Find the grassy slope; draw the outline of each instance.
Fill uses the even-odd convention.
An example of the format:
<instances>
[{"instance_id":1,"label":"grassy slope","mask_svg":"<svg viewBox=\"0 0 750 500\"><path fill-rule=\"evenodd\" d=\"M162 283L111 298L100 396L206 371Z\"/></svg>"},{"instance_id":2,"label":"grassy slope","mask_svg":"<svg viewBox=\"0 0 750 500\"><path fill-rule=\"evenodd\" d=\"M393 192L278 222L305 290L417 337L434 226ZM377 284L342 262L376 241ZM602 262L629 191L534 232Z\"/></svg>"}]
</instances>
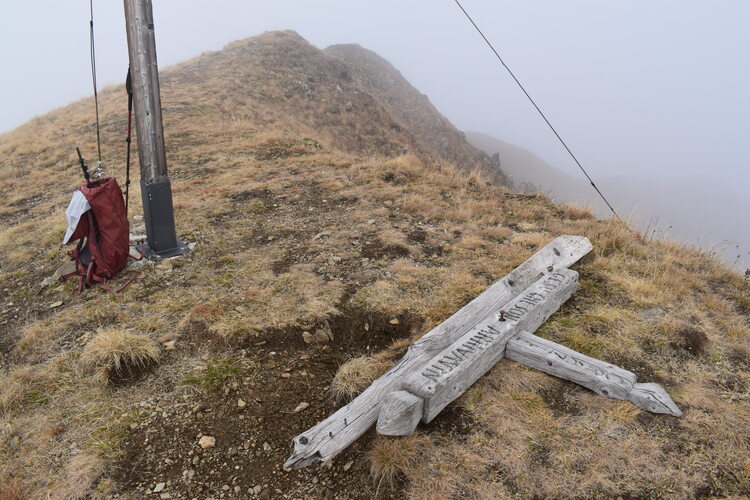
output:
<instances>
[{"instance_id":1,"label":"grassy slope","mask_svg":"<svg viewBox=\"0 0 750 500\"><path fill-rule=\"evenodd\" d=\"M0 499L21 490L28 496L70 497L90 492L127 492L137 497L167 478L171 493L209 496L225 485L270 485L298 498L325 494L327 487L346 497L388 493L388 477L415 498L574 496L693 496L750 494L749 295L747 282L707 255L666 242L649 242L613 221L599 221L576 209L555 206L542 197L516 194L419 152L423 140L402 125L347 75L347 67L288 33L273 33L233 44L162 73L167 142L180 235L199 246L171 273L147 267L137 283L119 295L95 290L76 296L70 283L43 289L37 284L65 259L57 245L64 229L64 207L78 180L69 146L84 137L84 151L93 152L91 101L71 104L0 137L0 266L2 361L0 384ZM682 419L653 415L504 360L431 425L404 439L365 438L330 469L283 473L277 468L288 453L289 438L327 414L334 407L324 393L338 367L349 357L367 354L371 378L399 357L406 336L423 334L558 234L586 234L595 245L594 255L579 266L582 289L538 334L636 372L642 380L662 383L685 413ZM103 382L88 362L94 340L113 329L125 329L162 347L160 364L143 377L114 385ZM120 88L103 91L104 149L117 169L125 118ZM313 347L301 341L302 332L328 326L334 335L333 344ZM198 432L218 436L216 449L202 453L196 446ZM297 415L290 411L303 399L312 405ZM339 467L351 458L356 464L345 474ZM356 457L370 448L372 462ZM367 477L370 463L379 484ZM237 398L250 402L240 413Z\"/></svg>"}]
</instances>

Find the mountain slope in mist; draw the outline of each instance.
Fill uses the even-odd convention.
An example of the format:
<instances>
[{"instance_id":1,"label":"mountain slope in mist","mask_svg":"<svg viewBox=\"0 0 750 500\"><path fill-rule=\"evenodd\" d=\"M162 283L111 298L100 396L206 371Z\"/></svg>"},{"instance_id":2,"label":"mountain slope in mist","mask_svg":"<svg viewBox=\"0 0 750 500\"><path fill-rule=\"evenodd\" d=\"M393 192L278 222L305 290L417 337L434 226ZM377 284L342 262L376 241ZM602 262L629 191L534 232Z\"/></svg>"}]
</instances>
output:
<instances>
[{"instance_id":1,"label":"mountain slope in mist","mask_svg":"<svg viewBox=\"0 0 750 500\"><path fill-rule=\"evenodd\" d=\"M342 44L331 46L325 49L325 53L345 63L349 69L352 77L365 92L372 94L405 129L414 133L419 144L424 150L431 151L443 158L470 169L479 166L488 171L495 171L499 182L506 182L503 172L498 170L479 149L467 142L465 136L446 118L434 107L427 97L416 89L387 61L375 53L354 44Z\"/></svg>"},{"instance_id":2,"label":"mountain slope in mist","mask_svg":"<svg viewBox=\"0 0 750 500\"><path fill-rule=\"evenodd\" d=\"M742 197L729 192L710 180L686 177L665 179L631 177L625 175L594 178L595 182L615 208L620 216L630 221L649 238L671 237L714 253L728 263L743 269L750 267L750 229L745 216L750 212L750 197ZM498 154L501 166L517 188L532 192L536 190L546 193L556 202L567 202L589 207L600 217L609 217L612 213L581 173L578 178L550 165L529 151L483 133L467 132L467 141L490 155Z\"/></svg>"},{"instance_id":3,"label":"mountain slope in mist","mask_svg":"<svg viewBox=\"0 0 750 500\"><path fill-rule=\"evenodd\" d=\"M457 498L682 498L750 495L746 442L750 442L750 290L742 276L705 253L667 241L652 241L615 220L598 220L585 210L556 205L543 195L514 192L483 174L483 157L461 140L461 134L383 60L359 48L317 49L293 32L274 32L239 41L161 72L165 135L178 235L195 249L187 255L157 264L141 262L140 274L115 278L113 286L137 278L119 294L96 288L75 294L76 282L45 280L68 259L60 245L70 193L82 183L72 145L79 144L88 158L95 152L94 104L91 98L52 110L0 138L0 498L307 498L447 500ZM324 468L284 471L292 439L324 418L399 360L407 347L561 233L588 236L595 250L578 264L580 290L537 332L541 336L637 373L639 381L661 383L684 413L681 419L654 414L503 359L459 399L411 437L393 438L367 433ZM101 91L102 147L108 172L122 181L127 114L124 88L120 85ZM139 183L135 174L130 197L131 227L142 225Z\"/></svg>"}]
</instances>

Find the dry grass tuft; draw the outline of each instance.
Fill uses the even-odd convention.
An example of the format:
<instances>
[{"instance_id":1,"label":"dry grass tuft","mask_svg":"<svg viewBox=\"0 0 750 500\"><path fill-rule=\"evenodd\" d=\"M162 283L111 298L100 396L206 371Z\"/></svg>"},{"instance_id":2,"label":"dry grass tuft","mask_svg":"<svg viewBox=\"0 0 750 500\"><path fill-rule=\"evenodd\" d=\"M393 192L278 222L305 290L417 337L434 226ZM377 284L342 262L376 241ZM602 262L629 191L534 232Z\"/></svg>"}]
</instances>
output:
<instances>
[{"instance_id":1,"label":"dry grass tuft","mask_svg":"<svg viewBox=\"0 0 750 500\"><path fill-rule=\"evenodd\" d=\"M282 34L268 34L256 43L243 43L164 72L162 94L181 236L199 245L170 275L148 270L123 294L73 293L73 282L40 289L37 284L66 259L59 246L70 189L80 184L69 149L58 147L94 123L92 101L77 102L0 136L0 289L10 292L0 307L0 343L9 348L0 373L0 418L13 422L12 439L20 438L21 447L0 446L0 498L86 497L101 465L58 452L75 441L102 458L105 471L121 453L128 426L112 417L127 416L146 393L160 399L176 390L173 381L189 367L205 368L184 381L217 390L240 378L237 347L255 344L254 335L294 335L353 306L375 316L419 318L425 333L560 233L589 236L595 250L575 268L581 273L580 290L539 330L539 335L638 373L639 381L662 383L685 413L680 420L651 414L509 362L500 362L443 416L443 423L461 423L458 437L441 424L431 427L429 436L375 440L371 472L376 481L405 487L394 496L414 498L554 498L750 496L746 442L750 441L750 292L747 281L706 253L667 240L651 241L614 220L597 220L579 207L553 205L545 196L516 193L491 185L459 155L448 154L451 163L424 158L411 129L420 124L417 141L454 153L458 135L445 144L445 131L390 115L372 96L341 76L330 59ZM330 390L350 397L402 355L408 341L400 339L384 351L343 364ZM116 381L158 360L157 337L163 342L177 330L186 346L167 358L154 379L121 391L104 391L83 368L96 367ZM125 125L119 86L101 92L103 123ZM116 134L106 133L102 151L117 151ZM207 361L198 357L220 345L230 350ZM137 184L131 196L133 214L141 211ZM90 135L80 144L85 153L96 149ZM184 463L187 447L173 452ZM35 165L19 176L17 165ZM221 390L209 394L220 405ZM204 398L207 391L184 391ZM79 491L65 480L84 484ZM47 308L60 299L64 307Z\"/></svg>"},{"instance_id":2,"label":"dry grass tuft","mask_svg":"<svg viewBox=\"0 0 750 500\"><path fill-rule=\"evenodd\" d=\"M592 211L590 206L582 207L568 203L563 203L559 205L559 207L562 213L563 217L576 220L583 219L593 219L594 215Z\"/></svg>"},{"instance_id":3,"label":"dry grass tuft","mask_svg":"<svg viewBox=\"0 0 750 500\"><path fill-rule=\"evenodd\" d=\"M340 366L331 383L330 390L332 398L338 403L348 402L365 389L387 369L387 364L379 362L370 356L361 356L349 360Z\"/></svg>"},{"instance_id":4,"label":"dry grass tuft","mask_svg":"<svg viewBox=\"0 0 750 500\"><path fill-rule=\"evenodd\" d=\"M85 347L80 358L86 365L101 370L108 380L119 378L129 378L139 373L150 366L158 362L160 357L160 348L154 340L146 336L133 333L125 329L111 328L98 330L96 335Z\"/></svg>"},{"instance_id":5,"label":"dry grass tuft","mask_svg":"<svg viewBox=\"0 0 750 500\"><path fill-rule=\"evenodd\" d=\"M409 477L418 462L419 456L420 444L424 439L418 435L413 435L400 438L378 436L370 453L371 466L369 472L379 487L384 484L392 489L396 487L399 481Z\"/></svg>"}]
</instances>

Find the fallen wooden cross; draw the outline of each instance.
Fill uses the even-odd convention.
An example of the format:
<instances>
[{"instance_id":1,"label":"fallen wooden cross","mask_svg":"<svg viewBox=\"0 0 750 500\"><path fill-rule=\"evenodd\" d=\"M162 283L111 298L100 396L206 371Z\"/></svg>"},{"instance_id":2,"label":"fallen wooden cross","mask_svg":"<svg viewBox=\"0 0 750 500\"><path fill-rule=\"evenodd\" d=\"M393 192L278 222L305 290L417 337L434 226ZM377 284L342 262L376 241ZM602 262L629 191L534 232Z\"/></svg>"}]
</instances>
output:
<instances>
[{"instance_id":1,"label":"fallen wooden cross","mask_svg":"<svg viewBox=\"0 0 750 500\"><path fill-rule=\"evenodd\" d=\"M429 422L448 404L455 399L505 355L506 345L512 338L519 340L513 344L521 347L527 332L536 330L577 289L578 275L567 268L593 249L587 237L561 236L554 240L449 318L414 343L400 361L351 402L315 426L294 438L292 455L285 464L285 468L298 468L313 464L324 464L364 433L377 421L378 432L390 435L404 435L412 433L420 421ZM665 403L664 396L674 406L666 393L656 391L653 384L635 384L634 374L625 399L633 401L649 401L653 407ZM579 359L590 359L576 353Z\"/></svg>"},{"instance_id":2,"label":"fallen wooden cross","mask_svg":"<svg viewBox=\"0 0 750 500\"><path fill-rule=\"evenodd\" d=\"M505 357L509 359L544 372L576 383L592 390L601 395L623 400L627 400L639 407L650 412L667 414L679 417L682 413L662 387L653 383L636 383L636 375L631 372L610 364L587 356L545 339L535 336L527 331L521 331L510 339L506 346Z\"/></svg>"},{"instance_id":3,"label":"fallen wooden cross","mask_svg":"<svg viewBox=\"0 0 750 500\"><path fill-rule=\"evenodd\" d=\"M578 272L562 269L549 274L529 287L525 292L508 303L502 314L497 310L493 311L468 332L447 347L420 370L406 376L402 385L403 390L421 398L423 402L421 421L428 423L446 406L465 391L503 357L506 343L512 335L525 329L535 330L574 293L578 285ZM398 425L393 419L389 418L390 427L384 421L390 411L386 404L381 410L377 428L382 434L401 435L411 434L416 426L409 429Z\"/></svg>"}]
</instances>

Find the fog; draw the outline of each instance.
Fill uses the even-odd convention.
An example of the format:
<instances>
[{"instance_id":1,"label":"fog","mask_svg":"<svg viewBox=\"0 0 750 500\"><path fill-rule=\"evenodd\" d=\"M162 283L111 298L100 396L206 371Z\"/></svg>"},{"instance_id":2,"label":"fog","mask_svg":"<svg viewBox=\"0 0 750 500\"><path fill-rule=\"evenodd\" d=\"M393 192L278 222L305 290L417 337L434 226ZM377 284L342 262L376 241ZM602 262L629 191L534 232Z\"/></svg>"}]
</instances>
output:
<instances>
[{"instance_id":1,"label":"fog","mask_svg":"<svg viewBox=\"0 0 750 500\"><path fill-rule=\"evenodd\" d=\"M692 202L715 208L724 206L750 213L749 170L750 60L750 3L743 1L646 0L613 2L589 1L498 1L462 0L466 7L595 179L625 176L644 180L649 192L671 192L667 187L682 183L701 186L703 197ZM159 61L162 67L223 46L227 42L275 29L293 29L320 48L336 43L357 43L386 57L460 129L482 132L532 151L548 163L572 176L582 176L556 139L451 0L383 0L375 2L277 0L273 2L156 0L154 10ZM89 2L63 2L48 0L4 4L0 48L2 110L0 132L9 130L32 117L91 93L88 42ZM128 65L121 1L99 1L94 4L99 86L122 82ZM739 265L747 262L750 249L750 227L734 225L713 233L711 246L733 238L743 247ZM676 196L666 204L685 203L685 196ZM626 216L631 207L616 207Z\"/></svg>"}]
</instances>

